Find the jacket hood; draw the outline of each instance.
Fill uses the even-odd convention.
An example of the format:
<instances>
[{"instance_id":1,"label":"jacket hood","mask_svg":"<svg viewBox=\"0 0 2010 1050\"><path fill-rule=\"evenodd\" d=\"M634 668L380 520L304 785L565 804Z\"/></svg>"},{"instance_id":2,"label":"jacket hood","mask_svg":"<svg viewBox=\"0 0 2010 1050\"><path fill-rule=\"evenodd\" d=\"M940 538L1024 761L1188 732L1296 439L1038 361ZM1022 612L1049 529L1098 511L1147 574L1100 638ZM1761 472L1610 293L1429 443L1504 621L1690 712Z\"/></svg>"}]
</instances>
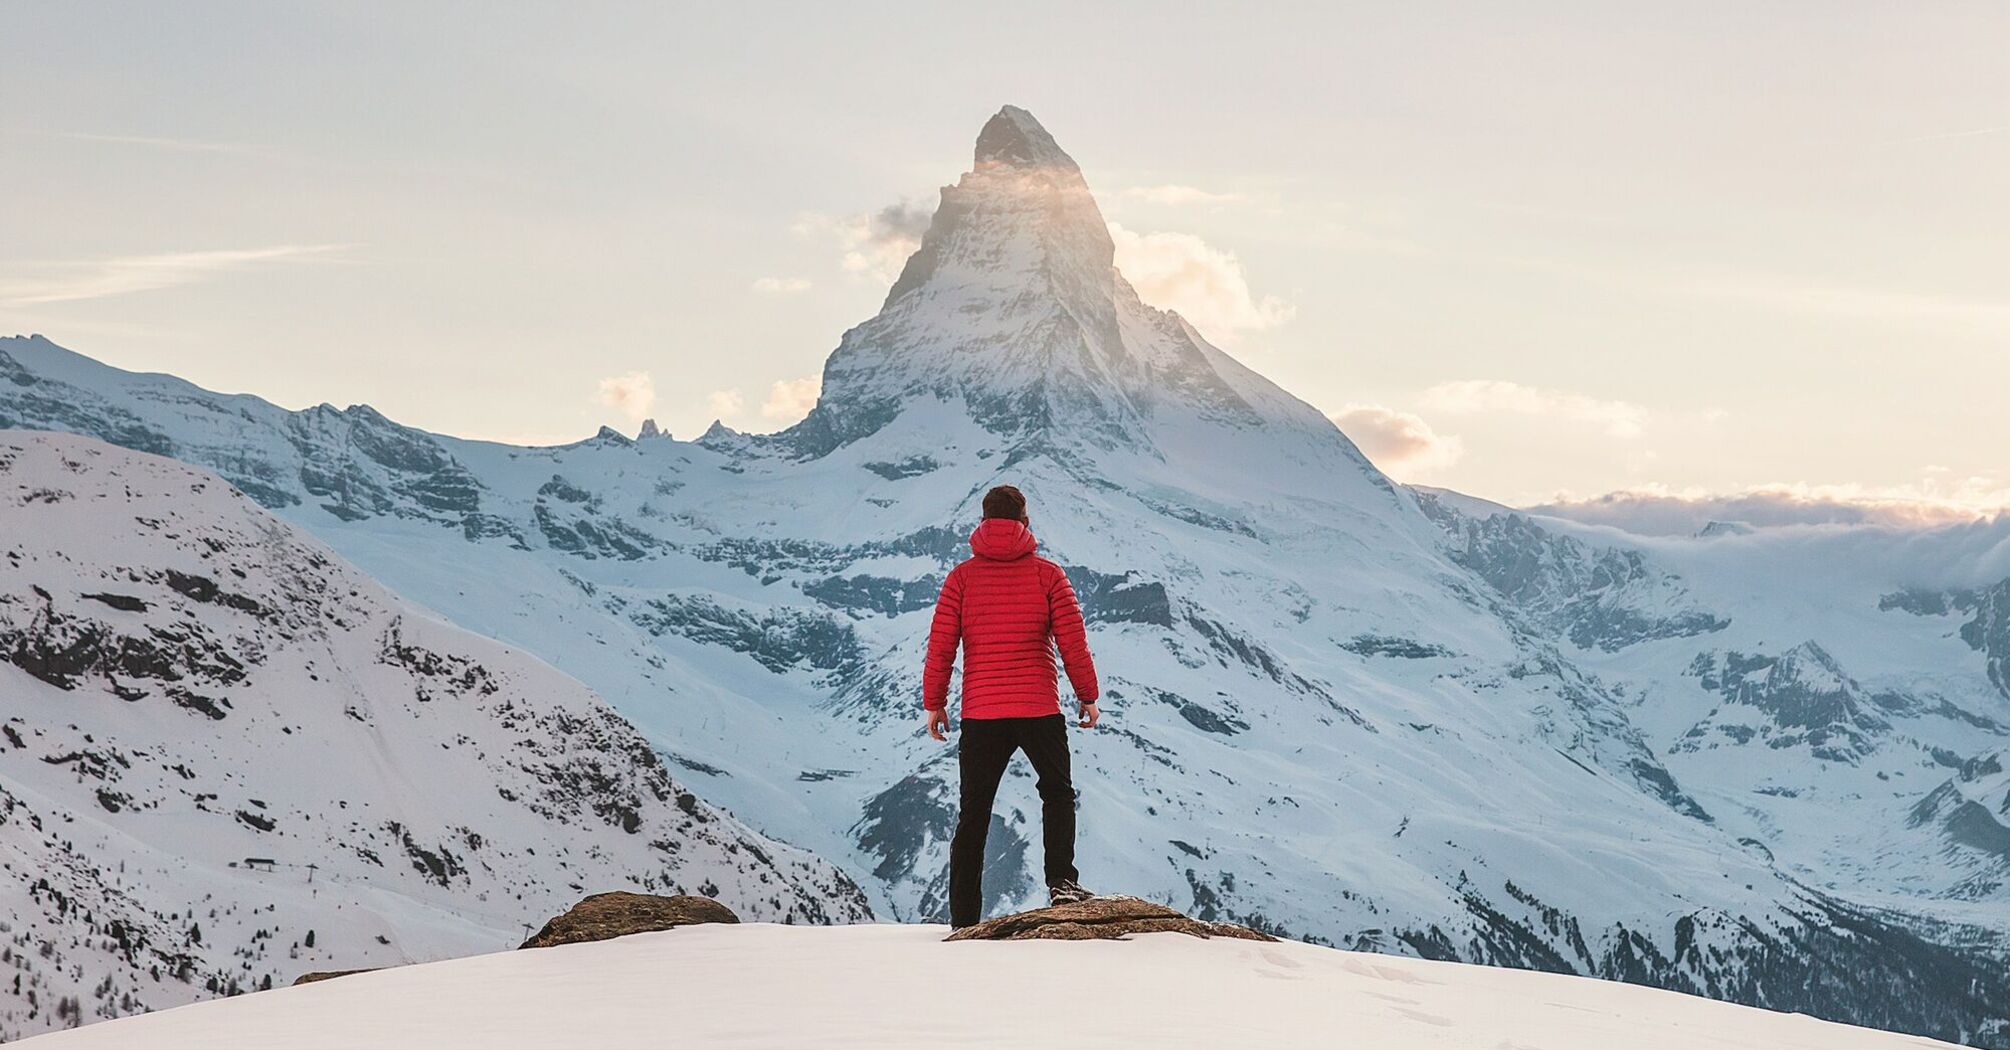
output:
<instances>
[{"instance_id":1,"label":"jacket hood","mask_svg":"<svg viewBox=\"0 0 2010 1050\"><path fill-rule=\"evenodd\" d=\"M1016 520L1000 518L984 519L971 534L969 543L974 555L995 560L1013 560L1032 553L1037 545L1036 539L1026 525Z\"/></svg>"}]
</instances>

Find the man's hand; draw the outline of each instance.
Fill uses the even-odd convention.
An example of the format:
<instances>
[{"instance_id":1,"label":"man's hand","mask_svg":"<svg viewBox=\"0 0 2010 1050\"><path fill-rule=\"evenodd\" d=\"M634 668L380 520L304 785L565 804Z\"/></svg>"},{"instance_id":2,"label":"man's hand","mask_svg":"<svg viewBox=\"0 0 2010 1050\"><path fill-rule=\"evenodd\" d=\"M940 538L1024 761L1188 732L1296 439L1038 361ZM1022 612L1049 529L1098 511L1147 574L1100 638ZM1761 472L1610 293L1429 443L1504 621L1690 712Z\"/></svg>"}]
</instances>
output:
<instances>
[{"instance_id":1,"label":"man's hand","mask_svg":"<svg viewBox=\"0 0 2010 1050\"><path fill-rule=\"evenodd\" d=\"M1080 716L1079 727L1086 729L1095 727L1099 721L1099 710L1095 702L1091 701L1080 705Z\"/></svg>"},{"instance_id":2,"label":"man's hand","mask_svg":"<svg viewBox=\"0 0 2010 1050\"><path fill-rule=\"evenodd\" d=\"M946 731L950 723L945 709L927 709L925 722L928 733L937 741L947 741Z\"/></svg>"}]
</instances>

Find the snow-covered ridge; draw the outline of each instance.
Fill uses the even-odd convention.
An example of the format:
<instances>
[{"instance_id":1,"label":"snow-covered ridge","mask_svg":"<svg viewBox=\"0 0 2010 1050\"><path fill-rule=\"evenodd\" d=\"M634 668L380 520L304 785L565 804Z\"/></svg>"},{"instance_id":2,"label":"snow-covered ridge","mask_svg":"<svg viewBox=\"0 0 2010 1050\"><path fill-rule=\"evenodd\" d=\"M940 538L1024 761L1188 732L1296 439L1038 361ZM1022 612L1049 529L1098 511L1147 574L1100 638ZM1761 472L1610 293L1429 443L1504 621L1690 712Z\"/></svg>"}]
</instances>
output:
<instances>
[{"instance_id":1,"label":"snow-covered ridge","mask_svg":"<svg viewBox=\"0 0 2010 1050\"><path fill-rule=\"evenodd\" d=\"M1616 983L1347 952L1295 943L1263 944L1156 932L1127 941L942 943L940 926L857 926L819 929L749 925L694 927L594 943L498 954L371 973L116 1022L32 1042L36 1050L205 1050L218 1045L281 1046L302 1050L401 1045L443 1050L532 1050L576 1046L612 1050L663 1046L792 1050L809 1046L1058 1048L1220 1047L1487 1050L1896 1050L1951 1045Z\"/></svg>"},{"instance_id":2,"label":"snow-covered ridge","mask_svg":"<svg viewBox=\"0 0 2010 1050\"><path fill-rule=\"evenodd\" d=\"M214 476L185 465L70 435L0 431L0 913L15 981L0 986L0 1039L286 982L305 970L391 964L503 947L591 887L711 892L746 915L793 922L851 921L870 916L860 892L828 864L763 838L674 782L647 743L583 687L536 659L451 627L405 603Z\"/></svg>"}]
</instances>

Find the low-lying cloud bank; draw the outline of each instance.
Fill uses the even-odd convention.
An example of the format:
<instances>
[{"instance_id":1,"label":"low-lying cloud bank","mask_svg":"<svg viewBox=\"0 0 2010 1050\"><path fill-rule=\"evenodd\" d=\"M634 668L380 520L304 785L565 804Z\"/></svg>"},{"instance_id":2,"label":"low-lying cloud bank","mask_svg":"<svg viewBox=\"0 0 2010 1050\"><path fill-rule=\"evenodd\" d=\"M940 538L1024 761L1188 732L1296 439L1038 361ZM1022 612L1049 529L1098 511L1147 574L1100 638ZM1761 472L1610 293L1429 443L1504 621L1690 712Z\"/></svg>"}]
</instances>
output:
<instances>
[{"instance_id":1,"label":"low-lying cloud bank","mask_svg":"<svg viewBox=\"0 0 2010 1050\"><path fill-rule=\"evenodd\" d=\"M1693 535L1712 522L1735 522L1762 528L1793 525L1867 525L1904 528L1924 528L1972 522L2010 513L2010 493L1999 493L1995 502L1900 493L1881 494L1844 487L1830 489L1780 486L1757 488L1738 493L1699 495L1644 491L1617 492L1584 499L1562 499L1523 508L1531 513L1549 515L1650 536Z\"/></svg>"}]
</instances>

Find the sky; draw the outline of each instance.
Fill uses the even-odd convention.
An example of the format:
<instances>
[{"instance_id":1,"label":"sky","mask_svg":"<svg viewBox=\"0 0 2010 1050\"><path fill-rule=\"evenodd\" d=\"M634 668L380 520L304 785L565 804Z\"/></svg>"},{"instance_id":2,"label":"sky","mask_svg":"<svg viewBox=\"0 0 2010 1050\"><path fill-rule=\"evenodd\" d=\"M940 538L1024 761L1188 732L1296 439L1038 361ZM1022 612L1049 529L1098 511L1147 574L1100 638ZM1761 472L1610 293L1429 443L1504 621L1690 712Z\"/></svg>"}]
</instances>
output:
<instances>
[{"instance_id":1,"label":"sky","mask_svg":"<svg viewBox=\"0 0 2010 1050\"><path fill-rule=\"evenodd\" d=\"M785 427L812 404L821 363L846 328L871 316L942 187L967 168L976 131L1005 102L1030 108L1082 166L1112 223L1121 266L1151 303L1180 310L1218 344L1330 415L1393 475L1521 505L1613 494L1660 501L1750 496L1962 510L2010 505L2010 63L2010 6L1984 3L1009 5L78 3L0 7L0 330L39 333L97 359L295 406L368 403L396 420L447 434L529 443L562 442L650 418L688 438L716 417L747 431Z\"/></svg>"}]
</instances>

